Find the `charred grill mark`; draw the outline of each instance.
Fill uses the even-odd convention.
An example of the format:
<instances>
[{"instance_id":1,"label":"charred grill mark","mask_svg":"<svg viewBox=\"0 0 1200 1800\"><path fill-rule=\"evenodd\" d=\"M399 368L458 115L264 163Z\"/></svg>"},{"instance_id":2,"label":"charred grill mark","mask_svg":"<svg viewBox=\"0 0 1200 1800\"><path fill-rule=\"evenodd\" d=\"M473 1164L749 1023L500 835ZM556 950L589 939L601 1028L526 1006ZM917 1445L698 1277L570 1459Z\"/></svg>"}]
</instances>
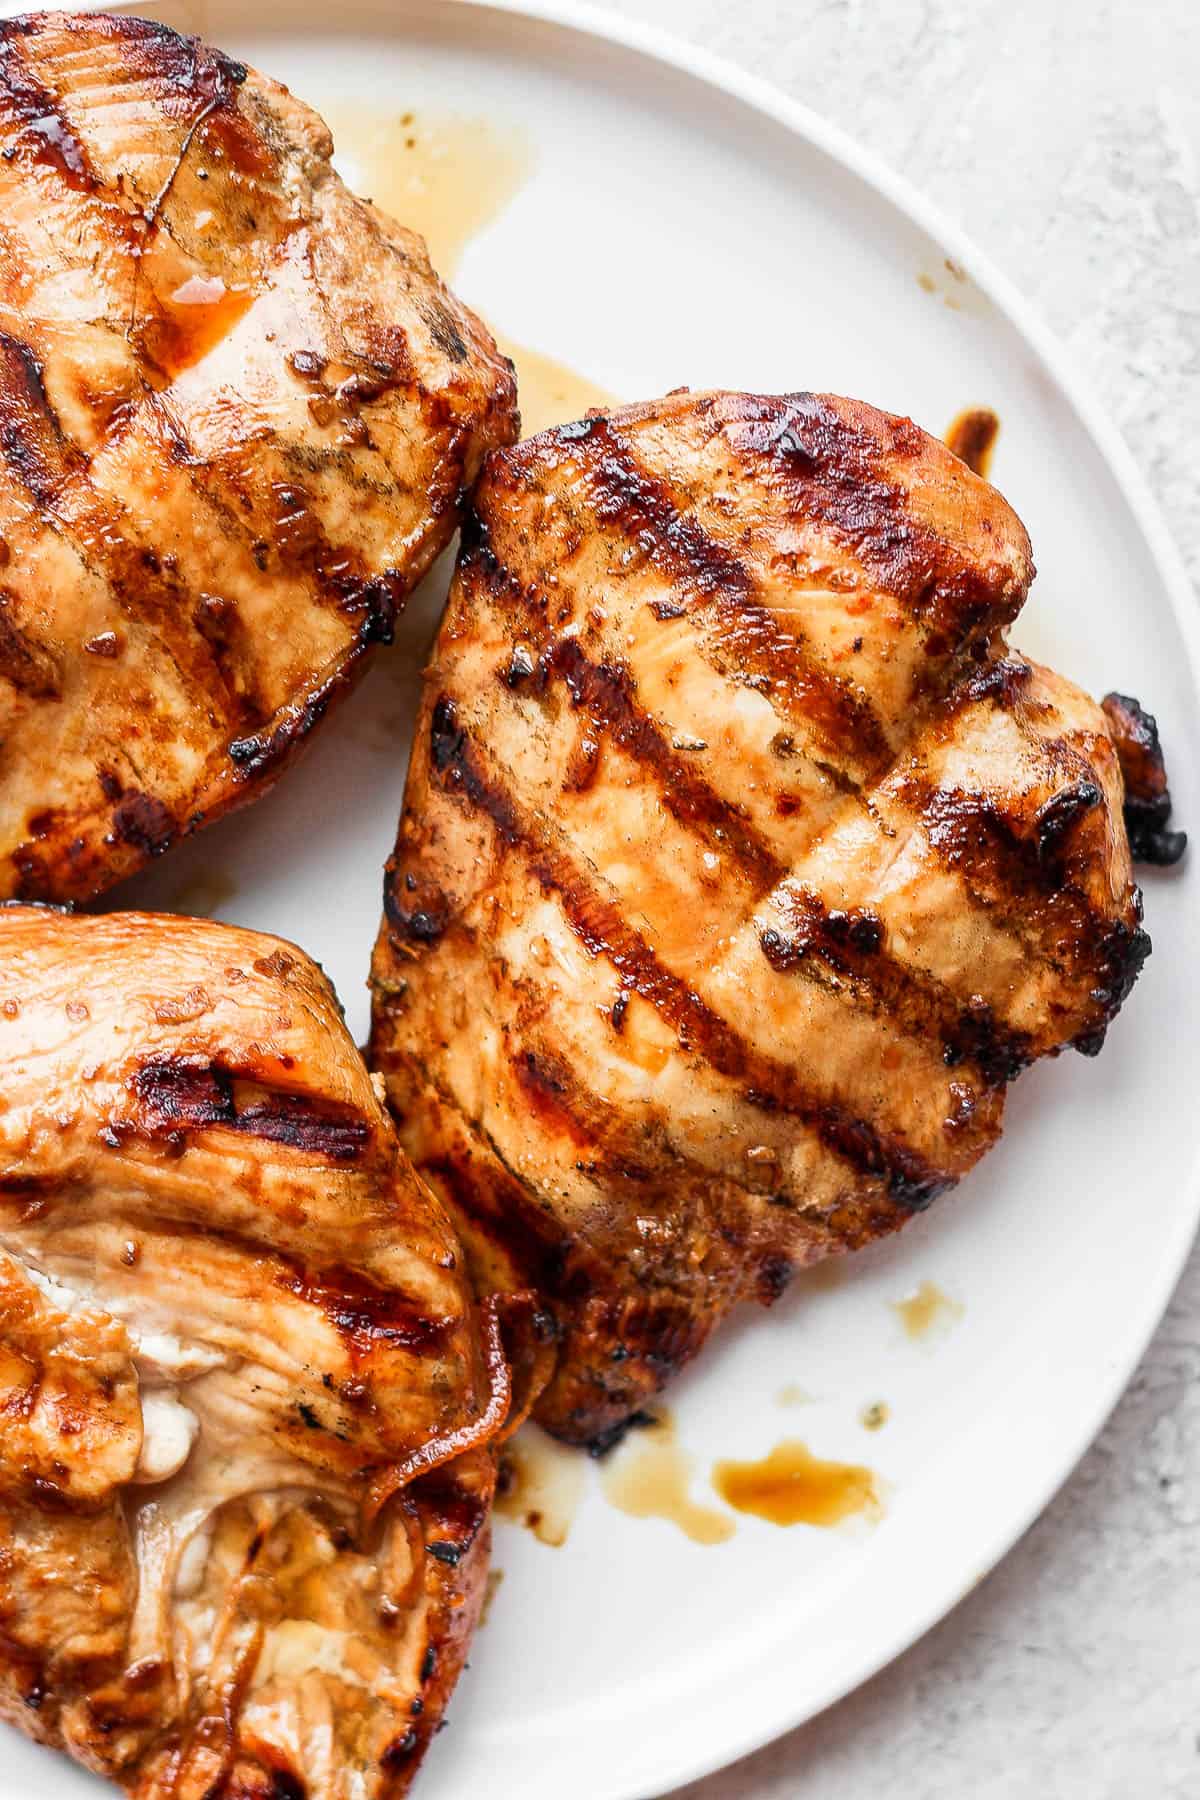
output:
<instances>
[{"instance_id":1,"label":"charred grill mark","mask_svg":"<svg viewBox=\"0 0 1200 1800\"><path fill-rule=\"evenodd\" d=\"M927 440L911 420L887 419L889 440L886 445L816 394L798 393L782 397L733 397L717 410L717 427L751 472L770 489L781 492L792 515L820 526L846 547L874 580L896 597L929 632L928 650L934 654L959 650L972 636L993 631L1016 616L1033 572L1025 540L1025 569L1014 575L991 572L975 563L913 514L904 485L887 474L885 458L898 464L927 455Z\"/></svg>"},{"instance_id":2,"label":"charred grill mark","mask_svg":"<svg viewBox=\"0 0 1200 1800\"><path fill-rule=\"evenodd\" d=\"M500 1249L521 1281L530 1281L543 1295L554 1297L561 1285L566 1260L561 1232L552 1219L536 1209L521 1178L504 1163L497 1150L479 1126L472 1124L472 1133L479 1136L488 1157L486 1170L478 1151L458 1152L422 1159L421 1171L440 1188L456 1215L470 1222L471 1229Z\"/></svg>"},{"instance_id":3,"label":"charred grill mark","mask_svg":"<svg viewBox=\"0 0 1200 1800\"><path fill-rule=\"evenodd\" d=\"M65 501L68 481L87 472L79 449L65 440L45 389L42 367L28 345L0 331L0 451L13 475L21 481L48 523L61 532L90 573L106 582L125 615L149 626L163 654L173 661L182 681L193 684L231 720L242 717L242 699L233 691L218 657L194 620L199 600L185 587L172 558L162 558L121 534L121 524L83 481L69 507ZM126 836L123 819L114 822L117 839L137 845L144 821L134 816L128 821L135 836Z\"/></svg>"},{"instance_id":4,"label":"charred grill mark","mask_svg":"<svg viewBox=\"0 0 1200 1800\"><path fill-rule=\"evenodd\" d=\"M357 1270L344 1265L323 1266L319 1274L290 1263L276 1273L275 1283L305 1302L320 1308L359 1355L368 1355L381 1344L393 1349L423 1352L438 1346L453 1327L455 1320L421 1313L410 1299L398 1291L378 1286Z\"/></svg>"},{"instance_id":5,"label":"charred grill mark","mask_svg":"<svg viewBox=\"0 0 1200 1800\"><path fill-rule=\"evenodd\" d=\"M784 876L784 867L741 809L725 801L685 760L673 751L654 721L637 705L632 673L620 664L590 662L575 638L560 638L540 661L548 682L556 676L563 678L575 707L584 710L594 726L655 777L662 804L677 821L703 841L731 856L756 892L766 892Z\"/></svg>"},{"instance_id":6,"label":"charred grill mark","mask_svg":"<svg viewBox=\"0 0 1200 1800\"><path fill-rule=\"evenodd\" d=\"M576 636L536 636L537 662L526 644L517 645L500 675L505 686L518 689L528 677L535 692L544 694L555 680L563 680L574 708L584 714L591 729L584 742L605 736L654 777L658 796L666 810L701 841L732 857L755 892L766 892L782 878L786 869L740 808L726 801L668 742L658 725L638 704L634 676L625 664L612 660L592 662ZM488 547L478 543L460 566L460 578L468 589L475 581L482 581L494 598L502 594L508 609L523 605L520 587L514 576L499 565ZM572 791L580 791L594 779L599 745L588 759L588 780L568 780ZM533 623L533 607L526 608Z\"/></svg>"},{"instance_id":7,"label":"charred grill mark","mask_svg":"<svg viewBox=\"0 0 1200 1800\"><path fill-rule=\"evenodd\" d=\"M786 899L788 919L786 932L769 926L760 933L760 945L771 966L782 973L797 974L843 993L912 1039L932 1038L941 1043L943 1060L949 1068L969 1060L990 1088L1012 1081L1034 1058L1027 1035L1006 1029L981 997L964 1003L939 980L890 955L884 946L884 933L878 915L868 909L827 909L820 896L808 890L790 890Z\"/></svg>"},{"instance_id":8,"label":"charred grill mark","mask_svg":"<svg viewBox=\"0 0 1200 1800\"><path fill-rule=\"evenodd\" d=\"M1112 691L1102 701L1121 768L1125 788L1124 815L1133 860L1159 866L1171 866L1181 859L1187 847L1187 833L1168 829L1172 804L1156 719L1133 698Z\"/></svg>"},{"instance_id":9,"label":"charred grill mark","mask_svg":"<svg viewBox=\"0 0 1200 1800\"><path fill-rule=\"evenodd\" d=\"M588 479L588 500L595 522L601 529L617 532L655 568L680 586L678 597L658 615L666 619L699 613L706 638L701 650L723 676L762 692L789 720L818 735L826 745L855 764L871 765L887 761L887 742L867 696L823 666L798 631L783 628L757 594L753 576L734 552L709 534L697 520L683 512L668 486L645 468L608 418L598 416L544 435L581 462Z\"/></svg>"},{"instance_id":10,"label":"charred grill mark","mask_svg":"<svg viewBox=\"0 0 1200 1800\"><path fill-rule=\"evenodd\" d=\"M1032 835L1023 835L989 795L934 787L915 779L903 784L903 796L918 814L933 852L946 866L970 882L980 904L1028 940L1032 929L1032 951L1074 981L1086 981L1090 1021L1072 1042L1086 1054L1094 1054L1102 1043L1107 1026L1127 997L1151 949L1149 936L1140 928L1141 900L1135 888L1133 923L1104 919L1071 880L1072 838L1079 825L1104 799L1097 785L1084 779L1074 782L1049 799L1034 816Z\"/></svg>"},{"instance_id":11,"label":"charred grill mark","mask_svg":"<svg viewBox=\"0 0 1200 1800\"><path fill-rule=\"evenodd\" d=\"M1082 819L1103 801L1097 785L1081 779L1051 795L1034 816L1032 833L1027 836L989 793L936 785L916 775L900 782L897 796L918 816L933 851L948 867L1011 895L1027 890L1045 899L1059 898L1082 912L1085 924L1096 924L1087 898L1069 885L1069 866L1073 837Z\"/></svg>"},{"instance_id":12,"label":"charred grill mark","mask_svg":"<svg viewBox=\"0 0 1200 1800\"><path fill-rule=\"evenodd\" d=\"M503 785L484 767L458 720L453 703L443 694L432 708L430 731L431 762L446 791L490 819L501 843L518 853L545 892L554 892L573 931L592 957L605 957L626 987L644 997L676 1032L683 1047L701 1054L717 1072L738 1085L744 1100L762 1110L787 1112L813 1130L827 1150L850 1165L858 1176L878 1179L896 1204L909 1210L921 1209L953 1182L953 1175L928 1163L898 1139L883 1134L834 1100L822 1100L806 1090L790 1069L754 1051L680 979L662 965L649 946L612 905L597 894L565 853L551 846Z\"/></svg>"},{"instance_id":13,"label":"charred grill mark","mask_svg":"<svg viewBox=\"0 0 1200 1800\"><path fill-rule=\"evenodd\" d=\"M337 1162L360 1161L371 1139L371 1123L347 1105L320 1097L261 1088L251 1078L213 1062L179 1057L142 1063L129 1081L143 1111L140 1122L156 1134L218 1126Z\"/></svg>"},{"instance_id":14,"label":"charred grill mark","mask_svg":"<svg viewBox=\"0 0 1200 1800\"><path fill-rule=\"evenodd\" d=\"M26 636L11 616L17 599L9 590L0 588L0 677L32 699L58 699L61 693L61 671L57 660L47 648Z\"/></svg>"},{"instance_id":15,"label":"charred grill mark","mask_svg":"<svg viewBox=\"0 0 1200 1800\"><path fill-rule=\"evenodd\" d=\"M640 464L627 443L618 436L609 418L597 416L558 428L539 439L547 455L561 448L565 457L580 462L588 480L588 503L596 525L614 532L639 549L653 568L683 585L692 604L698 598L754 594L751 576L736 554L708 534L696 520L682 513L667 487Z\"/></svg>"},{"instance_id":16,"label":"charred grill mark","mask_svg":"<svg viewBox=\"0 0 1200 1800\"><path fill-rule=\"evenodd\" d=\"M1103 793L1094 781L1080 779L1059 790L1040 807L1034 819L1037 854L1040 864L1057 862L1081 818L1103 802Z\"/></svg>"},{"instance_id":17,"label":"charred grill mark","mask_svg":"<svg viewBox=\"0 0 1200 1800\"><path fill-rule=\"evenodd\" d=\"M51 169L72 189L90 193L97 184L85 149L63 112L59 98L41 82L21 52L20 40L31 23L20 19L0 23L0 129L11 123L17 128L6 153Z\"/></svg>"},{"instance_id":18,"label":"charred grill mark","mask_svg":"<svg viewBox=\"0 0 1200 1800\"><path fill-rule=\"evenodd\" d=\"M537 1041L507 1044L509 1064L532 1113L550 1130L567 1138L576 1148L575 1172L600 1186L610 1198L624 1190L641 1208L653 1214L662 1202L661 1218L679 1215L681 1197L689 1195L698 1213L703 1214L719 1188L767 1198L777 1190L778 1164L765 1165L759 1180L755 1181L755 1165L749 1163L743 1176L719 1173L670 1141L664 1125L640 1119L630 1124L621 1112L581 1082L567 1061L543 1043ZM578 1294L581 1287L577 1265L570 1276L558 1271L558 1291ZM656 1245L657 1277L664 1278L668 1258L664 1239Z\"/></svg>"},{"instance_id":19,"label":"charred grill mark","mask_svg":"<svg viewBox=\"0 0 1200 1800\"><path fill-rule=\"evenodd\" d=\"M137 75L151 86L163 114L178 121L190 120L200 108L214 103L228 107L235 105L237 90L249 75L245 66L192 36L184 35L163 24L137 17L105 16L80 22L80 29L119 40L122 58Z\"/></svg>"},{"instance_id":20,"label":"charred grill mark","mask_svg":"<svg viewBox=\"0 0 1200 1800\"><path fill-rule=\"evenodd\" d=\"M717 671L767 697L775 712L820 740L853 767L867 773L879 773L891 757L884 731L868 699L848 682L830 674L815 660L798 631L780 626L768 607L736 598L716 611L709 630Z\"/></svg>"},{"instance_id":21,"label":"charred grill mark","mask_svg":"<svg viewBox=\"0 0 1200 1800\"><path fill-rule=\"evenodd\" d=\"M86 21L85 27L119 41L121 58L136 77L146 84L163 116L185 128L181 145L169 174L146 210L147 223L154 223L193 141L200 134L217 138L221 152L241 177L268 177L272 169L271 147L259 134L252 119L238 107L238 93L250 73L244 65L195 38L144 18L102 18Z\"/></svg>"},{"instance_id":22,"label":"charred grill mark","mask_svg":"<svg viewBox=\"0 0 1200 1800\"><path fill-rule=\"evenodd\" d=\"M29 344L0 330L0 451L10 470L42 512L52 509L66 476L80 465L81 458L65 441L57 417L46 393L43 368Z\"/></svg>"}]
</instances>

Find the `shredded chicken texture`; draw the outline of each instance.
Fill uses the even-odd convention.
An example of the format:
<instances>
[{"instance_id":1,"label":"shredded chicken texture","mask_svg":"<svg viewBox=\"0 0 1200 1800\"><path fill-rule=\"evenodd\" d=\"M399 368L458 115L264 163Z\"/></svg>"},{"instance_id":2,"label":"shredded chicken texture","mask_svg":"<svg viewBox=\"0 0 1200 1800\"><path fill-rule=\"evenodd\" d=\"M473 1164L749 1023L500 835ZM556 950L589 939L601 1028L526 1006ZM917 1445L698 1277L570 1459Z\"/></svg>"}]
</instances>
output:
<instances>
[{"instance_id":1,"label":"shredded chicken texture","mask_svg":"<svg viewBox=\"0 0 1200 1800\"><path fill-rule=\"evenodd\" d=\"M1105 714L1079 689L1006 645L1034 571L1026 531L1001 496L913 423L832 396L707 393L595 414L490 456L475 496L446 619L432 660L374 965L373 1066L384 1073L405 1146L452 1208L485 1286L537 1283L560 1321L560 1361L538 1416L567 1439L603 1443L688 1358L737 1299L777 1297L795 1268L892 1232L967 1172L999 1135L1006 1085L1023 1067L1070 1044L1094 1053L1149 949L1131 871L1120 766Z\"/></svg>"},{"instance_id":2,"label":"shredded chicken texture","mask_svg":"<svg viewBox=\"0 0 1200 1800\"><path fill-rule=\"evenodd\" d=\"M404 1792L452 1690L483 1595L496 1433L507 1409L508 1375L495 1330L471 1305L455 1235L435 1197L415 1179L320 970L290 944L226 926L139 914L84 918L13 906L0 913L0 1717L150 1800L390 1800Z\"/></svg>"},{"instance_id":3,"label":"shredded chicken texture","mask_svg":"<svg viewBox=\"0 0 1200 1800\"><path fill-rule=\"evenodd\" d=\"M347 191L330 166L331 139L322 121L283 87L195 40L138 18L50 13L0 21L0 897L79 899L110 885L178 838L262 792L363 669L371 644L390 639L397 608L457 528L462 498L489 447L511 441L517 425L513 371L482 325L437 279L421 239Z\"/></svg>"}]
</instances>

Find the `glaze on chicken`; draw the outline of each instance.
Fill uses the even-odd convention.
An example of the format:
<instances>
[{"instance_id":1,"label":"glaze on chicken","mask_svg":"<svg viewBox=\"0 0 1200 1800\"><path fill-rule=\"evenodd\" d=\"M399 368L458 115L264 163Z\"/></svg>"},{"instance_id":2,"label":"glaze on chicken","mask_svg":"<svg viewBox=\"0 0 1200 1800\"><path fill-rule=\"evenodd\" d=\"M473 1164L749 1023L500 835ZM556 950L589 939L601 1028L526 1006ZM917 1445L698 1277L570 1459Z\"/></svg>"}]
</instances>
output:
<instances>
[{"instance_id":1,"label":"glaze on chicken","mask_svg":"<svg viewBox=\"0 0 1200 1800\"><path fill-rule=\"evenodd\" d=\"M999 1135L1006 1084L1031 1061L1070 1045L1094 1053L1148 953L1122 813L1122 776L1104 713L1083 692L1005 645L1034 571L1025 529L999 494L912 423L836 397L683 394L549 431L487 460L431 667L374 962L373 1066L383 1072L409 1153L452 1208L484 1286L539 1284L559 1318L561 1357L538 1416L566 1439L604 1444L741 1298L775 1299L796 1268L892 1232L965 1174Z\"/></svg>"},{"instance_id":2,"label":"glaze on chicken","mask_svg":"<svg viewBox=\"0 0 1200 1800\"><path fill-rule=\"evenodd\" d=\"M323 122L284 88L197 41L138 18L53 13L0 21L0 896L83 898L113 883L180 836L264 791L311 729L360 674L370 645L389 639L398 606L451 536L484 452L517 432L513 373L484 328L438 281L420 239L348 192L330 166L331 140Z\"/></svg>"},{"instance_id":3,"label":"glaze on chicken","mask_svg":"<svg viewBox=\"0 0 1200 1800\"><path fill-rule=\"evenodd\" d=\"M150 1800L390 1800L404 1792L453 1688L478 1611L486 1564L494 1439L508 1403L509 1376L490 1313L474 1313L455 1236L438 1202L414 1177L322 974L300 951L271 937L202 922L129 913L90 919L16 906L0 912L0 1717Z\"/></svg>"}]
</instances>

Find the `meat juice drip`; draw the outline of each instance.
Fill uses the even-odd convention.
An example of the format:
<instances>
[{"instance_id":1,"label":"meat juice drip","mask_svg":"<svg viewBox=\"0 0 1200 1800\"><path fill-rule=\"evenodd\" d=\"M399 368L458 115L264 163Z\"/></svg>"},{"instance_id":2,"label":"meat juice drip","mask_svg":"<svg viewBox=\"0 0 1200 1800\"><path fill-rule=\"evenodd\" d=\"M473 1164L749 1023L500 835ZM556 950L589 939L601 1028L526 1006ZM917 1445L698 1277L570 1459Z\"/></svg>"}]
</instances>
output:
<instances>
[{"instance_id":1,"label":"meat juice drip","mask_svg":"<svg viewBox=\"0 0 1200 1800\"><path fill-rule=\"evenodd\" d=\"M819 1459L800 1440L784 1440L765 1457L753 1462L723 1461L714 1466L713 1486L730 1507L783 1527L799 1524L829 1528L857 1515L876 1521L884 1514L877 1476L867 1467Z\"/></svg>"},{"instance_id":2,"label":"meat juice drip","mask_svg":"<svg viewBox=\"0 0 1200 1800\"><path fill-rule=\"evenodd\" d=\"M432 264L445 281L453 283L468 242L501 215L532 173L535 157L525 133L476 118L331 106L322 109L335 137L337 164L349 186L426 240ZM493 330L500 348L516 364L523 435L578 418L591 407L611 405L615 397L561 361Z\"/></svg>"},{"instance_id":3,"label":"meat juice drip","mask_svg":"<svg viewBox=\"0 0 1200 1800\"><path fill-rule=\"evenodd\" d=\"M541 1542L551 1547L564 1546L584 1491L585 1463L580 1452L564 1448L535 1427L525 1426L504 1449L494 1508L497 1516L525 1527Z\"/></svg>"},{"instance_id":4,"label":"meat juice drip","mask_svg":"<svg viewBox=\"0 0 1200 1800\"><path fill-rule=\"evenodd\" d=\"M993 453L1000 426L999 418L991 408L966 408L956 416L946 433L944 440L948 448L976 474L986 479L989 473Z\"/></svg>"},{"instance_id":5,"label":"meat juice drip","mask_svg":"<svg viewBox=\"0 0 1200 1800\"><path fill-rule=\"evenodd\" d=\"M942 1335L956 1324L963 1314L963 1305L949 1297L934 1283L926 1280L911 1294L900 1301L890 1303L908 1337L916 1342L938 1335Z\"/></svg>"},{"instance_id":6,"label":"meat juice drip","mask_svg":"<svg viewBox=\"0 0 1200 1800\"><path fill-rule=\"evenodd\" d=\"M154 313L138 322L145 353L170 379L198 363L228 334L252 304L256 295L247 287L227 288L221 278L194 276L169 295L153 295Z\"/></svg>"},{"instance_id":7,"label":"meat juice drip","mask_svg":"<svg viewBox=\"0 0 1200 1800\"><path fill-rule=\"evenodd\" d=\"M724 1515L692 1500L689 1493L695 1460L678 1445L673 1418L663 1411L645 1431L626 1441L605 1468L602 1479L604 1495L618 1510L638 1519L663 1519L675 1525L693 1542L712 1546L730 1539L736 1525Z\"/></svg>"}]
</instances>

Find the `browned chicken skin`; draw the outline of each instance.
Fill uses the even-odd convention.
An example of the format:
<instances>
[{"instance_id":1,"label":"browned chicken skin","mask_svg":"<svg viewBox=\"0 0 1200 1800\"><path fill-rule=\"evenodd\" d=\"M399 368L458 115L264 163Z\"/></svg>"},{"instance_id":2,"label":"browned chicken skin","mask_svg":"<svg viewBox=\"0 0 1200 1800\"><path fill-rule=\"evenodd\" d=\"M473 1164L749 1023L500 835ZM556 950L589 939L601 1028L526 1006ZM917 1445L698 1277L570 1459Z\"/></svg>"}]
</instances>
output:
<instances>
[{"instance_id":1,"label":"browned chicken skin","mask_svg":"<svg viewBox=\"0 0 1200 1800\"><path fill-rule=\"evenodd\" d=\"M82 898L110 885L179 836L263 791L310 729L359 674L371 643L389 638L396 609L451 536L485 450L516 435L514 377L485 329L437 280L420 239L348 193L330 166L331 139L321 120L280 85L163 26L128 17L33 14L0 24L0 896Z\"/></svg>"},{"instance_id":2,"label":"browned chicken skin","mask_svg":"<svg viewBox=\"0 0 1200 1800\"><path fill-rule=\"evenodd\" d=\"M319 969L279 939L207 923L131 913L87 920L19 906L0 913L0 1716L149 1800L390 1800L404 1792L452 1690L477 1613L486 1563L494 1439L509 1396L493 1320L471 1307L455 1236L435 1198L415 1179Z\"/></svg>"},{"instance_id":3,"label":"browned chicken skin","mask_svg":"<svg viewBox=\"0 0 1200 1800\"><path fill-rule=\"evenodd\" d=\"M998 493L912 423L832 397L683 394L544 433L487 460L427 686L374 967L373 1057L414 1160L449 1203L485 1286L539 1284L559 1316L561 1359L538 1416L564 1438L602 1443L681 1364L737 1299L777 1297L795 1268L889 1233L965 1174L999 1135L1006 1083L1033 1060L1070 1044L1094 1052L1148 952L1122 815L1122 776L1104 713L1084 693L1004 644L1034 574L1025 529Z\"/></svg>"}]
</instances>

